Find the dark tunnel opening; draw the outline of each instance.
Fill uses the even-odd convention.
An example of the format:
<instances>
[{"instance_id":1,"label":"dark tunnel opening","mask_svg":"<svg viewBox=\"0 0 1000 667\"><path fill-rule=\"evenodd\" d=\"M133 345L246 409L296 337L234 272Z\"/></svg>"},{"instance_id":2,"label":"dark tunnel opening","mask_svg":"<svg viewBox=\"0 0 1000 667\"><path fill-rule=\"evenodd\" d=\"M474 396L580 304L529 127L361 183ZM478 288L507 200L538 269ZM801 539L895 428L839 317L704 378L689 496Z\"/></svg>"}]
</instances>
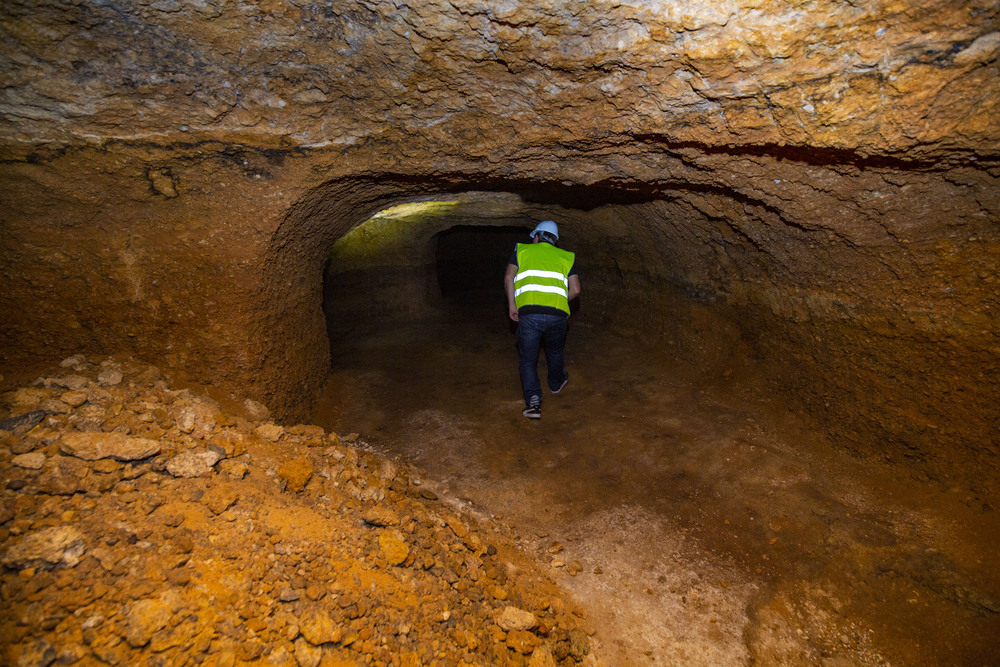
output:
<instances>
[{"instance_id":1,"label":"dark tunnel opening","mask_svg":"<svg viewBox=\"0 0 1000 667\"><path fill-rule=\"evenodd\" d=\"M489 226L457 225L438 234L436 238L435 261L437 279L442 298L455 304L478 305L503 303L503 278L506 264L517 243L527 242L527 228L516 226Z\"/></svg>"}]
</instances>

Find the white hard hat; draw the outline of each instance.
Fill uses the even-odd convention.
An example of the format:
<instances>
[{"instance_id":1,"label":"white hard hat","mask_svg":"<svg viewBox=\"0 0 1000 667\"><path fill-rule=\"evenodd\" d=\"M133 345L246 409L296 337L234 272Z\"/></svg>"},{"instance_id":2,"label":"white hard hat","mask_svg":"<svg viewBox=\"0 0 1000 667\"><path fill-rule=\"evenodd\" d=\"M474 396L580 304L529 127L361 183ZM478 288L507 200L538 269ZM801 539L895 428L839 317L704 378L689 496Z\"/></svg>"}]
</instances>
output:
<instances>
[{"instance_id":1,"label":"white hard hat","mask_svg":"<svg viewBox=\"0 0 1000 667\"><path fill-rule=\"evenodd\" d=\"M547 233L553 235L557 241L559 239L558 228L556 223L550 220L546 220L539 223L530 235L533 239L538 233Z\"/></svg>"}]
</instances>

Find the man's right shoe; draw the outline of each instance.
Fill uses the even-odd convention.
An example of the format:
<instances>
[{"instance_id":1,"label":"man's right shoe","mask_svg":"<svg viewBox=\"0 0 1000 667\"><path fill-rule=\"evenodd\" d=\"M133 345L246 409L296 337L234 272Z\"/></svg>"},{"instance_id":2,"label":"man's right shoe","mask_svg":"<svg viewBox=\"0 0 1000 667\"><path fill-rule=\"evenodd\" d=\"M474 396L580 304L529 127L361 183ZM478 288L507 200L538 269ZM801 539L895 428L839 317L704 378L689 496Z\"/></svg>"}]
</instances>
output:
<instances>
[{"instance_id":1,"label":"man's right shoe","mask_svg":"<svg viewBox=\"0 0 1000 667\"><path fill-rule=\"evenodd\" d=\"M540 405L532 405L525 408L522 412L524 416L530 419L541 419L541 414Z\"/></svg>"},{"instance_id":2,"label":"man's right shoe","mask_svg":"<svg viewBox=\"0 0 1000 667\"><path fill-rule=\"evenodd\" d=\"M565 388L568 383L569 379L569 377L568 373L567 373L565 378L559 386L558 388L553 390L553 393L558 393L564 388Z\"/></svg>"}]
</instances>

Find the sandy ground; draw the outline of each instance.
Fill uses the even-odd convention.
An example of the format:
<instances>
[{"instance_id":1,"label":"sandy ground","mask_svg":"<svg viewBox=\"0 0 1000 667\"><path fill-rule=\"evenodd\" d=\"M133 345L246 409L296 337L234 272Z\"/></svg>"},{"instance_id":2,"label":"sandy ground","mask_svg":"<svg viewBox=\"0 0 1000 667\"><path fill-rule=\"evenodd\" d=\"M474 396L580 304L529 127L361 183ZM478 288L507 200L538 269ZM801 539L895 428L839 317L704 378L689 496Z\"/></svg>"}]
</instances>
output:
<instances>
[{"instance_id":1,"label":"sandy ground","mask_svg":"<svg viewBox=\"0 0 1000 667\"><path fill-rule=\"evenodd\" d=\"M600 656L610 665L985 665L1000 664L1000 576L995 565L1000 526L995 499L921 479L918 470L849 457L741 372L715 378L676 362L670 346L650 347L635 337L612 335L578 323L571 327L567 356L571 384L558 396L546 395L540 422L522 418L514 336L501 303L495 310L456 310L431 324L386 327L335 340L332 376L313 418L316 424L340 432L358 431L379 453L412 461L449 486L454 502L510 523L522 540L588 608Z\"/></svg>"}]
</instances>

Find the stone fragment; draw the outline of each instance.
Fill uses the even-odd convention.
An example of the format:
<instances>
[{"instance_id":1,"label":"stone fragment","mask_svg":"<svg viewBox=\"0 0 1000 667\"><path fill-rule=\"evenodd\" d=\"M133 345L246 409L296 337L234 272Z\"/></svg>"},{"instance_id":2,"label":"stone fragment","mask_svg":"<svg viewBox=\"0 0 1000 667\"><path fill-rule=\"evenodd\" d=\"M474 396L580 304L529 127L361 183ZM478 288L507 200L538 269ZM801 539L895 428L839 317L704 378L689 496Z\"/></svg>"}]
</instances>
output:
<instances>
[{"instance_id":1,"label":"stone fragment","mask_svg":"<svg viewBox=\"0 0 1000 667\"><path fill-rule=\"evenodd\" d=\"M221 448L226 457L230 458L239 456L246 452L246 448L245 439L243 434L233 430L226 429L216 433L212 436L211 441L212 445Z\"/></svg>"},{"instance_id":2,"label":"stone fragment","mask_svg":"<svg viewBox=\"0 0 1000 667\"><path fill-rule=\"evenodd\" d=\"M119 560L118 556L106 547L99 546L89 551L88 555L97 560L101 567L106 571L110 571Z\"/></svg>"},{"instance_id":3,"label":"stone fragment","mask_svg":"<svg viewBox=\"0 0 1000 667\"><path fill-rule=\"evenodd\" d=\"M49 398L51 394L51 390L35 387L22 387L3 396L10 407L10 413L16 415L37 410L43 401ZM0 427L11 431L13 427L6 427L2 426L3 422L0 422Z\"/></svg>"},{"instance_id":4,"label":"stone fragment","mask_svg":"<svg viewBox=\"0 0 1000 667\"><path fill-rule=\"evenodd\" d=\"M189 409L185 409L180 411L175 422L176 427L183 433L191 433L195 426L195 414Z\"/></svg>"},{"instance_id":5,"label":"stone fragment","mask_svg":"<svg viewBox=\"0 0 1000 667\"><path fill-rule=\"evenodd\" d=\"M222 415L217 404L213 401L201 398L189 400L178 403L173 410L174 423L181 432L191 434L194 438L202 439L214 431Z\"/></svg>"},{"instance_id":6,"label":"stone fragment","mask_svg":"<svg viewBox=\"0 0 1000 667\"><path fill-rule=\"evenodd\" d=\"M22 644L14 648L13 655L17 656L16 661L12 667L47 667L56 661L57 657L57 651L48 640L41 638L33 641L27 644Z\"/></svg>"},{"instance_id":7,"label":"stone fragment","mask_svg":"<svg viewBox=\"0 0 1000 667\"><path fill-rule=\"evenodd\" d=\"M143 599L134 602L130 605L126 616L128 620L125 632L125 639L132 648L140 648L146 646L156 633L167 627L170 616L170 607L161 599Z\"/></svg>"},{"instance_id":8,"label":"stone fragment","mask_svg":"<svg viewBox=\"0 0 1000 667\"><path fill-rule=\"evenodd\" d=\"M98 637L96 642L91 643L90 648L94 654L100 661L109 665L124 665L128 664L128 656L130 652L128 644L115 635Z\"/></svg>"},{"instance_id":9,"label":"stone fragment","mask_svg":"<svg viewBox=\"0 0 1000 667\"><path fill-rule=\"evenodd\" d=\"M284 463L279 467L278 472L279 478L285 481L287 485L286 488L291 491L298 492L304 489L313 476L314 470L312 463L307 457L298 457Z\"/></svg>"},{"instance_id":10,"label":"stone fragment","mask_svg":"<svg viewBox=\"0 0 1000 667\"><path fill-rule=\"evenodd\" d=\"M285 586L279 591L278 599L283 602L293 602L299 600L301 596L300 593L291 587Z\"/></svg>"},{"instance_id":11,"label":"stone fragment","mask_svg":"<svg viewBox=\"0 0 1000 667\"><path fill-rule=\"evenodd\" d=\"M83 365L86 361L85 356L81 354L77 354L66 358L60 363L60 367L64 368L71 367L75 368Z\"/></svg>"},{"instance_id":12,"label":"stone fragment","mask_svg":"<svg viewBox=\"0 0 1000 667\"><path fill-rule=\"evenodd\" d=\"M312 605L299 615L300 632L303 638L315 647L328 643L339 643L343 637L343 630L339 624L334 621L326 610L317 605Z\"/></svg>"},{"instance_id":13,"label":"stone fragment","mask_svg":"<svg viewBox=\"0 0 1000 667\"><path fill-rule=\"evenodd\" d=\"M159 453L161 448L158 442L149 439L128 436L120 433L100 433L88 432L84 433L65 433L60 440L60 452L88 461L94 461L105 458L111 458L121 461L132 461L141 460Z\"/></svg>"},{"instance_id":14,"label":"stone fragment","mask_svg":"<svg viewBox=\"0 0 1000 667\"><path fill-rule=\"evenodd\" d=\"M78 663L83 660L87 653L85 648L77 644L69 644L60 648L54 664L59 665L73 665Z\"/></svg>"},{"instance_id":15,"label":"stone fragment","mask_svg":"<svg viewBox=\"0 0 1000 667\"><path fill-rule=\"evenodd\" d=\"M446 515L444 518L445 523L449 526L454 534L459 538L463 538L468 534L468 530L459 518L454 515Z\"/></svg>"},{"instance_id":16,"label":"stone fragment","mask_svg":"<svg viewBox=\"0 0 1000 667\"><path fill-rule=\"evenodd\" d=\"M376 505L366 510L362 515L362 520L369 525L379 527L383 527L399 525L400 521L395 512L389 507L382 505Z\"/></svg>"},{"instance_id":17,"label":"stone fragment","mask_svg":"<svg viewBox=\"0 0 1000 667\"><path fill-rule=\"evenodd\" d=\"M313 439L323 439L325 434L324 428L314 425L309 425L299 424L289 428L287 432L297 435L301 435Z\"/></svg>"},{"instance_id":18,"label":"stone fragment","mask_svg":"<svg viewBox=\"0 0 1000 667\"><path fill-rule=\"evenodd\" d=\"M54 526L27 534L3 553L2 562L6 567L13 569L23 569L29 567L44 569L60 566L75 567L86 549L86 541L84 535L78 530L70 526Z\"/></svg>"},{"instance_id":19,"label":"stone fragment","mask_svg":"<svg viewBox=\"0 0 1000 667\"><path fill-rule=\"evenodd\" d=\"M37 441L25 437L20 439L14 435L7 444L12 455L19 455L33 451L39 443Z\"/></svg>"},{"instance_id":20,"label":"stone fragment","mask_svg":"<svg viewBox=\"0 0 1000 667\"><path fill-rule=\"evenodd\" d=\"M4 497L0 502L0 524L2 524L13 519L16 513L15 510L15 502L13 497Z\"/></svg>"},{"instance_id":21,"label":"stone fragment","mask_svg":"<svg viewBox=\"0 0 1000 667\"><path fill-rule=\"evenodd\" d=\"M176 568L166 573L167 581L174 585L181 586L187 585L191 580L191 572L185 568Z\"/></svg>"},{"instance_id":22,"label":"stone fragment","mask_svg":"<svg viewBox=\"0 0 1000 667\"><path fill-rule=\"evenodd\" d=\"M398 566L404 563L409 555L409 548L402 533L398 530L393 529L384 531L379 535L379 545L382 553L389 565L394 566Z\"/></svg>"},{"instance_id":23,"label":"stone fragment","mask_svg":"<svg viewBox=\"0 0 1000 667\"><path fill-rule=\"evenodd\" d=\"M69 457L59 457L62 461L49 468L43 468L43 472L36 481L39 491L51 495L58 495L65 496L72 495L80 491L81 479L86 475L86 464ZM69 461L75 461L81 464L82 470L74 470L73 466L69 465Z\"/></svg>"},{"instance_id":24,"label":"stone fragment","mask_svg":"<svg viewBox=\"0 0 1000 667\"><path fill-rule=\"evenodd\" d=\"M16 466L27 469L36 470L43 468L46 458L43 452L32 452L14 456L11 462Z\"/></svg>"},{"instance_id":25,"label":"stone fragment","mask_svg":"<svg viewBox=\"0 0 1000 667\"><path fill-rule=\"evenodd\" d=\"M216 515L220 514L237 502L239 495L235 490L225 486L216 486L205 493L202 497L201 501Z\"/></svg>"},{"instance_id":26,"label":"stone fragment","mask_svg":"<svg viewBox=\"0 0 1000 667\"><path fill-rule=\"evenodd\" d=\"M155 366L148 366L147 368L136 376L136 382L145 385L152 385L159 380L163 378L159 368Z\"/></svg>"},{"instance_id":27,"label":"stone fragment","mask_svg":"<svg viewBox=\"0 0 1000 667\"><path fill-rule=\"evenodd\" d=\"M249 419L253 421L266 421L270 416L270 411L266 406L259 402L250 399L246 399L243 404Z\"/></svg>"},{"instance_id":28,"label":"stone fragment","mask_svg":"<svg viewBox=\"0 0 1000 667\"><path fill-rule=\"evenodd\" d=\"M575 628L569 631L569 655L577 661L582 661L585 656L589 653L589 640L586 632L579 628Z\"/></svg>"},{"instance_id":29,"label":"stone fragment","mask_svg":"<svg viewBox=\"0 0 1000 667\"><path fill-rule=\"evenodd\" d=\"M22 434L35 426L43 420L47 413L45 410L35 410L4 420L0 424L0 430L10 431L16 434Z\"/></svg>"},{"instance_id":30,"label":"stone fragment","mask_svg":"<svg viewBox=\"0 0 1000 667\"><path fill-rule=\"evenodd\" d=\"M306 640L301 637L295 641L294 648L294 657L299 667L318 667L322 658L322 649L312 645Z\"/></svg>"},{"instance_id":31,"label":"stone fragment","mask_svg":"<svg viewBox=\"0 0 1000 667\"><path fill-rule=\"evenodd\" d=\"M547 646L543 645L537 648L532 652L529 660L528 667L557 667L557 664L551 651Z\"/></svg>"},{"instance_id":32,"label":"stone fragment","mask_svg":"<svg viewBox=\"0 0 1000 667\"><path fill-rule=\"evenodd\" d=\"M506 631L519 630L529 630L538 626L538 620L536 616L530 612L511 606L507 606L496 616L496 624Z\"/></svg>"},{"instance_id":33,"label":"stone fragment","mask_svg":"<svg viewBox=\"0 0 1000 667\"><path fill-rule=\"evenodd\" d=\"M378 469L378 478L384 482L390 482L396 478L399 474L399 468L394 462L386 460L382 462Z\"/></svg>"},{"instance_id":34,"label":"stone fragment","mask_svg":"<svg viewBox=\"0 0 1000 667\"><path fill-rule=\"evenodd\" d=\"M86 393L81 391L67 391L62 394L60 398L63 402L72 407L78 407L88 401L88 397Z\"/></svg>"},{"instance_id":35,"label":"stone fragment","mask_svg":"<svg viewBox=\"0 0 1000 667\"><path fill-rule=\"evenodd\" d=\"M72 391L78 392L87 387L90 382L87 378L81 375L72 375L61 378L47 378L44 383L47 386L51 386L63 388Z\"/></svg>"},{"instance_id":36,"label":"stone fragment","mask_svg":"<svg viewBox=\"0 0 1000 667\"><path fill-rule=\"evenodd\" d=\"M114 386L119 384L123 381L123 376L121 372L112 368L108 368L99 372L97 379L99 383L104 386Z\"/></svg>"},{"instance_id":37,"label":"stone fragment","mask_svg":"<svg viewBox=\"0 0 1000 667\"><path fill-rule=\"evenodd\" d=\"M271 442L277 442L281 437L284 432L283 427L270 423L263 424L255 428L255 432L262 438Z\"/></svg>"},{"instance_id":38,"label":"stone fragment","mask_svg":"<svg viewBox=\"0 0 1000 667\"><path fill-rule=\"evenodd\" d=\"M240 461L235 461L227 458L218 464L219 472L228 476L234 479L241 479L248 473L248 468L246 464Z\"/></svg>"},{"instance_id":39,"label":"stone fragment","mask_svg":"<svg viewBox=\"0 0 1000 667\"><path fill-rule=\"evenodd\" d=\"M212 475L214 471L214 467L221 457L217 452L209 450L183 452L171 458L166 464L166 469L173 477L191 478Z\"/></svg>"},{"instance_id":40,"label":"stone fragment","mask_svg":"<svg viewBox=\"0 0 1000 667\"><path fill-rule=\"evenodd\" d=\"M92 471L104 474L115 472L124 469L124 464L114 459L102 459L95 462L90 466Z\"/></svg>"},{"instance_id":41,"label":"stone fragment","mask_svg":"<svg viewBox=\"0 0 1000 667\"><path fill-rule=\"evenodd\" d=\"M540 641L538 637L532 633L525 630L513 630L508 632L506 642L507 646L511 649L523 655L530 655L538 646Z\"/></svg>"},{"instance_id":42,"label":"stone fragment","mask_svg":"<svg viewBox=\"0 0 1000 667\"><path fill-rule=\"evenodd\" d=\"M62 401L55 398L49 398L42 402L40 409L49 414L58 415L68 414L69 410L69 406Z\"/></svg>"}]
</instances>

